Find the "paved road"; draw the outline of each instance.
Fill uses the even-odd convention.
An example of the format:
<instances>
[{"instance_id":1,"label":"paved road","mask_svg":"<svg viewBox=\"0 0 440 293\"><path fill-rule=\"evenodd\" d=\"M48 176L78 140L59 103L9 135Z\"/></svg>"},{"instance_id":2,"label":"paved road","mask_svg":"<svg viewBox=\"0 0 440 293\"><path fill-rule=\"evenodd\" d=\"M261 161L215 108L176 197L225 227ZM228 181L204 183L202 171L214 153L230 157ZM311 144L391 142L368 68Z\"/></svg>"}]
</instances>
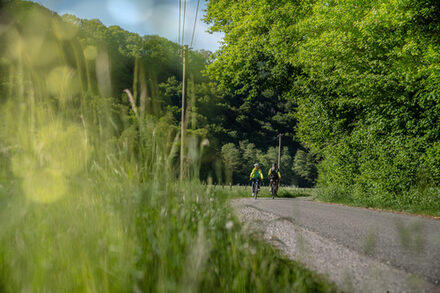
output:
<instances>
[{"instance_id":1,"label":"paved road","mask_svg":"<svg viewBox=\"0 0 440 293\"><path fill-rule=\"evenodd\" d=\"M302 229L315 237L319 237L319 245L328 240L346 250L346 256L354 252L361 256L363 262L371 260L389 267L397 273L402 272L411 276L417 276L421 281L433 285L424 291L429 292L440 292L440 220L359 208L315 202L306 198L288 199L250 199L239 199L233 203L236 207L254 209L266 214L275 215L274 219L287 221L293 225ZM342 257L335 255L331 261L336 262ZM333 253L341 254L340 248ZM328 248L315 248L320 251ZM284 229L280 226L274 230ZM327 254L333 254L330 250ZM353 290L361 292L363 290Z\"/></svg>"}]
</instances>

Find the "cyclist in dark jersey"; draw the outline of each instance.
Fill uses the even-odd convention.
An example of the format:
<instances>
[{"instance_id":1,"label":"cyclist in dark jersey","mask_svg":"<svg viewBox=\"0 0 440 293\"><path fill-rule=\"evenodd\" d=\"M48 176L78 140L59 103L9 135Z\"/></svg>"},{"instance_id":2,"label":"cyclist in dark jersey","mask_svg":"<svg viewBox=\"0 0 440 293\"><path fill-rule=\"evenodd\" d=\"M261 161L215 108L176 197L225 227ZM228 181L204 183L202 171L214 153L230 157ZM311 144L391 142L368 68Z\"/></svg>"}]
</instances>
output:
<instances>
[{"instance_id":1,"label":"cyclist in dark jersey","mask_svg":"<svg viewBox=\"0 0 440 293\"><path fill-rule=\"evenodd\" d=\"M278 190L279 184L280 178L281 180L281 175L279 169L277 168L277 164L273 163L272 166L273 167L269 169L268 176L270 180L270 186L269 184L270 189L269 189L271 193L273 184L275 182L277 190Z\"/></svg>"}]
</instances>

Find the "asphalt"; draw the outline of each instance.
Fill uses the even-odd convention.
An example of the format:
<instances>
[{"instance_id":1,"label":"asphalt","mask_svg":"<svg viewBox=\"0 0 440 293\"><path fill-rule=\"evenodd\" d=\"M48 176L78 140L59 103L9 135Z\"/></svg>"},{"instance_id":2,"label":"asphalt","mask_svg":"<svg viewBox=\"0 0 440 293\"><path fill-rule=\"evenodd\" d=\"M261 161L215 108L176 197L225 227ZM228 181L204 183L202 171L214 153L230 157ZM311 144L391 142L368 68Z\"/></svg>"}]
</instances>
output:
<instances>
[{"instance_id":1,"label":"asphalt","mask_svg":"<svg viewBox=\"0 0 440 293\"><path fill-rule=\"evenodd\" d=\"M354 286L347 291L366 292L364 278L368 271L375 271L375 277L369 278L368 283L374 282L378 274L382 275L390 273L390 277L382 278L384 283L379 286L386 292L414 292L418 291L429 292L440 292L440 220L410 215L330 204L312 201L307 198L283 199L250 198L234 200L233 204L239 211L243 220L248 221L259 219L264 222L264 228L267 238L273 239L277 235L279 242L283 242L285 253L297 259L298 255L294 248L298 246L298 241L293 242L289 239L296 237L292 231L296 229L296 234L300 233L310 246L309 251L315 251L315 255L308 257L314 261L304 260L314 268L324 267L320 272L332 277L333 271L343 267L344 274L348 273L353 275ZM411 288L406 279L404 285L395 287L400 278L415 279L419 280L419 286ZM341 283L343 278L340 273L332 279L337 283ZM271 221L279 222L269 229ZM287 231L280 230L292 230L290 235ZM292 242L289 249L288 242ZM369 262L373 264L367 266Z\"/></svg>"}]
</instances>

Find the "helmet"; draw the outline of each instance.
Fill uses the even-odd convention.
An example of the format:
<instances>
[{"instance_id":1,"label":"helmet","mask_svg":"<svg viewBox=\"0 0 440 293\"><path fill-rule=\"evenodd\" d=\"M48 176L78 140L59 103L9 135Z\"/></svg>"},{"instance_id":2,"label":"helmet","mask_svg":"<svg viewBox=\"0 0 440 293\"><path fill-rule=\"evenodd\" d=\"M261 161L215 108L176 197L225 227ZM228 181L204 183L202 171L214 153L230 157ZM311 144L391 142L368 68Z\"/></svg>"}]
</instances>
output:
<instances>
[{"instance_id":1,"label":"helmet","mask_svg":"<svg viewBox=\"0 0 440 293\"><path fill-rule=\"evenodd\" d=\"M260 164L256 163L255 162L254 167L259 167L259 165Z\"/></svg>"}]
</instances>

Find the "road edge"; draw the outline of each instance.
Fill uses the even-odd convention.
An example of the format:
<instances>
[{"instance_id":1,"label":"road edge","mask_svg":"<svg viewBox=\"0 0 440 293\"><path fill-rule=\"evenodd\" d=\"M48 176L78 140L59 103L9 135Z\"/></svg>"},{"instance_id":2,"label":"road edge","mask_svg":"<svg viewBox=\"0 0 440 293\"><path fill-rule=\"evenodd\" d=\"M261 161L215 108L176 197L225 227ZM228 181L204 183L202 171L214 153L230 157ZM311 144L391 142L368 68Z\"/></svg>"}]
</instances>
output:
<instances>
[{"instance_id":1,"label":"road edge","mask_svg":"<svg viewBox=\"0 0 440 293\"><path fill-rule=\"evenodd\" d=\"M261 233L262 238L270 243L278 249L288 258L300 262L306 267L326 277L343 291L350 292L439 292L439 287L419 277L397 268L391 265L352 250L303 227L294 223L291 219L281 217L248 204L243 204L243 200L237 199L231 201L231 205L246 228Z\"/></svg>"}]
</instances>

